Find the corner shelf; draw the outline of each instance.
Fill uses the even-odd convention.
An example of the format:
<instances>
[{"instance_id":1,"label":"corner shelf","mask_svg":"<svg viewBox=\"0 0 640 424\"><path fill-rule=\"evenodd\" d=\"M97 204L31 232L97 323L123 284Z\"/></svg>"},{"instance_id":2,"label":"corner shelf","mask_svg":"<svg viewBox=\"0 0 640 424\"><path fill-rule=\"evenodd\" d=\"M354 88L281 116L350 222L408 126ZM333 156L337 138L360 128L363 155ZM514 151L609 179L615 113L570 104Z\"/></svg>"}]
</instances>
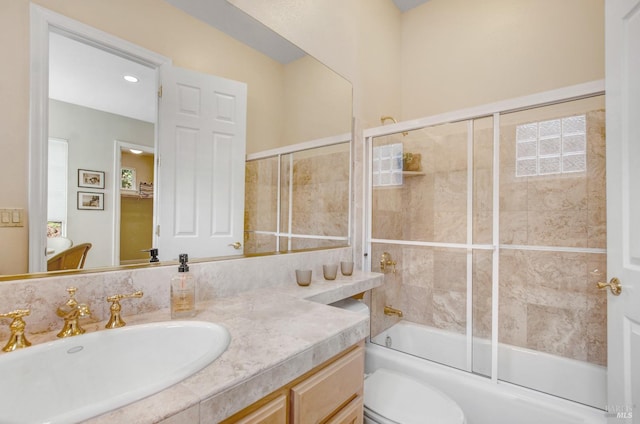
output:
<instances>
[{"instance_id":1,"label":"corner shelf","mask_svg":"<svg viewBox=\"0 0 640 424\"><path fill-rule=\"evenodd\" d=\"M425 172L419 171L402 171L402 173L403 177L407 177L422 176L426 175Z\"/></svg>"}]
</instances>

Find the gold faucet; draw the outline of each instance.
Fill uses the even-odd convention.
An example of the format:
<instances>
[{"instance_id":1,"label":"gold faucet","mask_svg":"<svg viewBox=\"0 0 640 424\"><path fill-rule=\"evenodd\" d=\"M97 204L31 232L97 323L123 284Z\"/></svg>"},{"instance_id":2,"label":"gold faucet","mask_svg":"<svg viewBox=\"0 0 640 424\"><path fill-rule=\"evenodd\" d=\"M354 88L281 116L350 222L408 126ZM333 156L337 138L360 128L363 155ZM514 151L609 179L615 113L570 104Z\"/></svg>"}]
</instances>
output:
<instances>
[{"instance_id":1,"label":"gold faucet","mask_svg":"<svg viewBox=\"0 0 640 424\"><path fill-rule=\"evenodd\" d=\"M380 268L383 273L387 267L390 266L392 267L392 272L395 273L396 271L396 261L393 261L391 257L391 253L385 252L381 255L380 262Z\"/></svg>"},{"instance_id":2,"label":"gold faucet","mask_svg":"<svg viewBox=\"0 0 640 424\"><path fill-rule=\"evenodd\" d=\"M394 315L400 318L404 317L403 316L403 312L400 310L393 308L390 306L385 306L384 309L384 314L390 316Z\"/></svg>"},{"instance_id":3,"label":"gold faucet","mask_svg":"<svg viewBox=\"0 0 640 424\"><path fill-rule=\"evenodd\" d=\"M30 309L18 309L5 314L0 314L0 318L11 318L13 319L10 325L11 335L9 340L2 350L6 352L10 352L20 348L29 347L31 344L24 335L26 324L22 318L30 314Z\"/></svg>"},{"instance_id":4,"label":"gold faucet","mask_svg":"<svg viewBox=\"0 0 640 424\"><path fill-rule=\"evenodd\" d=\"M61 331L57 335L57 337L61 338L79 335L84 333L85 331L78 322L80 318L86 317L92 315L88 305L83 303L79 304L75 298L76 287L68 287L67 291L70 297L64 306L59 307L56 312L58 316L64 319L65 323Z\"/></svg>"},{"instance_id":5,"label":"gold faucet","mask_svg":"<svg viewBox=\"0 0 640 424\"><path fill-rule=\"evenodd\" d=\"M120 314L121 310L120 300L128 298L140 298L144 295L142 291L139 290L135 292L130 294L117 294L109 297L108 296L106 300L111 303L110 309L111 315L109 320L105 327L105 328L110 329L122 327L126 325Z\"/></svg>"}]
</instances>

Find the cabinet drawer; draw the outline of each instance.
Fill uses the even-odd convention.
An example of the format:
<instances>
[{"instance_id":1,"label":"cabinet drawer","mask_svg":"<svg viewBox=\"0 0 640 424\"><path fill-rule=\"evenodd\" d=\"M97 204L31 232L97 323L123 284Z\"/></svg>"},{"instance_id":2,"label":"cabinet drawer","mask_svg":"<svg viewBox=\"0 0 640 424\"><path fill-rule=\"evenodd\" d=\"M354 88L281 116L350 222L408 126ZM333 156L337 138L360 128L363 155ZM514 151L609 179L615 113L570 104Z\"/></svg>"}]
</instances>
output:
<instances>
[{"instance_id":1,"label":"cabinet drawer","mask_svg":"<svg viewBox=\"0 0 640 424\"><path fill-rule=\"evenodd\" d=\"M364 373L364 349L361 345L360 346L301 383L293 387L291 391L292 413L293 423L297 424L308 423L317 423L329 416L353 399L362 392Z\"/></svg>"},{"instance_id":2,"label":"cabinet drawer","mask_svg":"<svg viewBox=\"0 0 640 424\"><path fill-rule=\"evenodd\" d=\"M329 420L325 424L359 424L363 423L363 412L364 402L363 397L364 396L360 395Z\"/></svg>"},{"instance_id":3,"label":"cabinet drawer","mask_svg":"<svg viewBox=\"0 0 640 424\"><path fill-rule=\"evenodd\" d=\"M243 418L237 421L237 424L287 424L287 400L285 395L280 395L280 396Z\"/></svg>"}]
</instances>

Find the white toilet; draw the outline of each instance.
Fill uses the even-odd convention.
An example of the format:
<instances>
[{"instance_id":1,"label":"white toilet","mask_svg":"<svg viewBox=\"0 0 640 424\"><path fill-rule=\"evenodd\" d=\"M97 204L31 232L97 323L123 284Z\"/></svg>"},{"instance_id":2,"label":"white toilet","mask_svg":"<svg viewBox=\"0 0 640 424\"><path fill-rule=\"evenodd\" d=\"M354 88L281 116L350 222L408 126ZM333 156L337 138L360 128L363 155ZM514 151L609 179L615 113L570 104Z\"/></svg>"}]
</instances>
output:
<instances>
[{"instance_id":1,"label":"white toilet","mask_svg":"<svg viewBox=\"0 0 640 424\"><path fill-rule=\"evenodd\" d=\"M364 424L465 424L466 420L463 412L456 402L445 394L428 384L396 371L380 368L365 377L364 388ZM369 313L368 307L363 303L350 298L331 304L334 306L360 313Z\"/></svg>"}]
</instances>

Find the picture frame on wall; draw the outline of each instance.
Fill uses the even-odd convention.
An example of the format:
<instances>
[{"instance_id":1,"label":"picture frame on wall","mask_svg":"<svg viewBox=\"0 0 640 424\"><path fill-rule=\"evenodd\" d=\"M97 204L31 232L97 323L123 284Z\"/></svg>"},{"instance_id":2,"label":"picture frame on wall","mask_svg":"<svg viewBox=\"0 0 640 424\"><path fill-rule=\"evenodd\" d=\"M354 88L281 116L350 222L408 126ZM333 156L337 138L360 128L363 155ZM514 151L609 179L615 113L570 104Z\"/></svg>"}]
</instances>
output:
<instances>
[{"instance_id":1,"label":"picture frame on wall","mask_svg":"<svg viewBox=\"0 0 640 424\"><path fill-rule=\"evenodd\" d=\"M80 190L77 194L77 210L104 210L104 193L92 192L80 192Z\"/></svg>"},{"instance_id":2,"label":"picture frame on wall","mask_svg":"<svg viewBox=\"0 0 640 424\"><path fill-rule=\"evenodd\" d=\"M97 171L81 169L78 169L78 187L101 189L105 189L105 172L101 171Z\"/></svg>"}]
</instances>

